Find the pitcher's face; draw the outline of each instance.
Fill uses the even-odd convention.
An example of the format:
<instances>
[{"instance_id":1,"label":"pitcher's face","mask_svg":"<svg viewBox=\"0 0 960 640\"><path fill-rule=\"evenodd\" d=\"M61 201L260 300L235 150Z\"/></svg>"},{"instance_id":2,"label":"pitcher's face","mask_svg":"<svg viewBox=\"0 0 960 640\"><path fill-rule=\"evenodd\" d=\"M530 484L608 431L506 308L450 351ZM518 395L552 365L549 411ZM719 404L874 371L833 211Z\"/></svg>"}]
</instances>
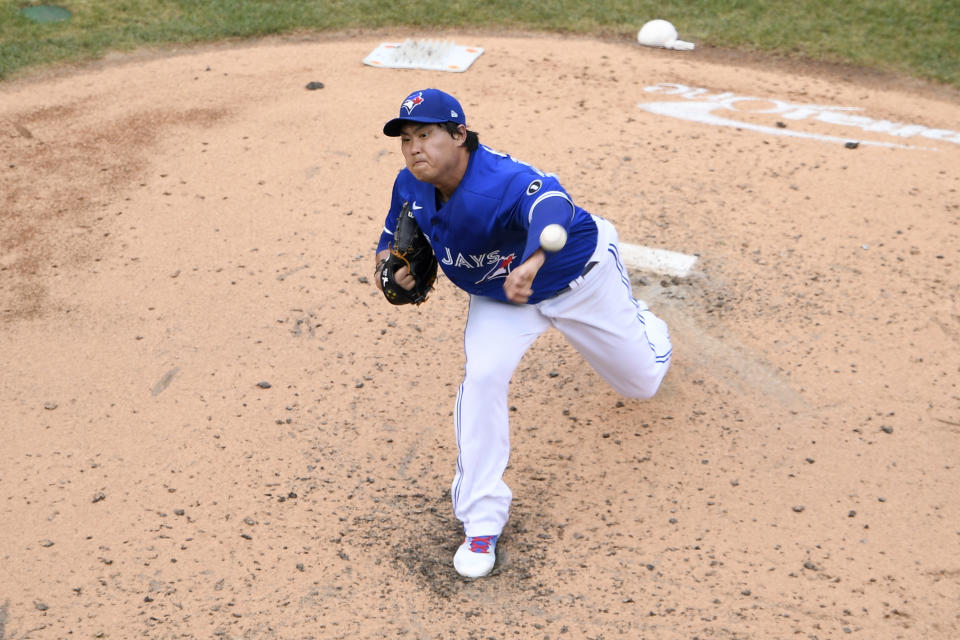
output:
<instances>
[{"instance_id":1,"label":"pitcher's face","mask_svg":"<svg viewBox=\"0 0 960 640\"><path fill-rule=\"evenodd\" d=\"M459 168L464 150L461 145L466 136L465 127L461 127L457 133L452 135L440 124L428 123L409 123L401 129L401 148L407 167L418 180L436 185L445 184Z\"/></svg>"}]
</instances>

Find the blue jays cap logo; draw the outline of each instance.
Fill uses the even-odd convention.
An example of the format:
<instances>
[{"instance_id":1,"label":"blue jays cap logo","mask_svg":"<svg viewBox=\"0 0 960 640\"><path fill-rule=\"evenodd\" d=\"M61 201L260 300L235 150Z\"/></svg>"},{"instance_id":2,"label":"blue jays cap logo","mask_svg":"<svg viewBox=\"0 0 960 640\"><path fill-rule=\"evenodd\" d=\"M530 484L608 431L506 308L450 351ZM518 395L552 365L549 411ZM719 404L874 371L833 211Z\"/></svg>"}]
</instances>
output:
<instances>
[{"instance_id":1,"label":"blue jays cap logo","mask_svg":"<svg viewBox=\"0 0 960 640\"><path fill-rule=\"evenodd\" d=\"M424 102L424 98L422 96L422 92L419 92L410 96L402 103L401 108L406 110L407 115L411 114L415 107L419 105Z\"/></svg>"}]
</instances>

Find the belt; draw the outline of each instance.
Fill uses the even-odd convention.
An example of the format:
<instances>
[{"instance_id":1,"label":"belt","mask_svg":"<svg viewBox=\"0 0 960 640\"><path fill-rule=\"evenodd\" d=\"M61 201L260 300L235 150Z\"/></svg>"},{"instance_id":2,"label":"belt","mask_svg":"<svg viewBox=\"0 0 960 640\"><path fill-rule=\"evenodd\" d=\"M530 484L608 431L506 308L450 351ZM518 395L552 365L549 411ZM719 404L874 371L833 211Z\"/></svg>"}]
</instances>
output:
<instances>
[{"instance_id":1,"label":"belt","mask_svg":"<svg viewBox=\"0 0 960 640\"><path fill-rule=\"evenodd\" d=\"M598 263L598 261L591 261L586 264L583 270L579 275L578 278L581 278L587 275ZM567 292L572 288L569 284L558 290L558 291L550 297L555 297ZM576 280L577 278L573 279Z\"/></svg>"}]
</instances>

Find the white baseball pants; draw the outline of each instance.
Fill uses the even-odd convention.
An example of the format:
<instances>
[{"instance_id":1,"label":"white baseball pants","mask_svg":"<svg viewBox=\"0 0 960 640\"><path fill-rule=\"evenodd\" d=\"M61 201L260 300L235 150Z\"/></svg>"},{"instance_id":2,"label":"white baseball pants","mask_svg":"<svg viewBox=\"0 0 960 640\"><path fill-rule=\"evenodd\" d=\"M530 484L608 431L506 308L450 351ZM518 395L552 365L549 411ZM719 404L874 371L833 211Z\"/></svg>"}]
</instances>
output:
<instances>
[{"instance_id":1,"label":"white baseball pants","mask_svg":"<svg viewBox=\"0 0 960 640\"><path fill-rule=\"evenodd\" d=\"M526 350L547 328L556 327L604 380L623 396L646 399L654 395L669 367L672 348L667 325L633 297L628 274L620 259L617 232L609 221L595 216L599 231L597 248L591 260L598 263L591 271L572 282L569 291L534 305L516 305L471 295L465 331L465 375L457 396L454 418L459 453L451 491L455 516L463 522L466 536L499 535L507 522L512 494L502 477L509 459L508 388L513 374Z\"/></svg>"}]
</instances>

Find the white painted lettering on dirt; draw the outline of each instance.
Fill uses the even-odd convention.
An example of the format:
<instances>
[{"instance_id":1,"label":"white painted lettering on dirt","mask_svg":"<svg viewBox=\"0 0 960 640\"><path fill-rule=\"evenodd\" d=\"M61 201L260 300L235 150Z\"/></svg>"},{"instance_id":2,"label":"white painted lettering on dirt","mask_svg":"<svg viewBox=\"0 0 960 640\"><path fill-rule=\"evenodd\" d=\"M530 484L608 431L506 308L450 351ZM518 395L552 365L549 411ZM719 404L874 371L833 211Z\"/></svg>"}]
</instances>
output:
<instances>
[{"instance_id":1,"label":"white painted lettering on dirt","mask_svg":"<svg viewBox=\"0 0 960 640\"><path fill-rule=\"evenodd\" d=\"M858 128L863 131L903 138L917 137L960 144L960 132L943 129L934 129L921 125L879 120L855 113L863 110L858 107L806 104L798 104L776 99L737 95L731 92L711 93L709 89L693 88L672 82L645 87L645 92L682 97L688 101L640 102L637 107L651 113L717 126L724 126L784 136L843 143L855 141L863 145L914 149L923 148L890 141L857 139L796 130L786 127L769 126L727 117L722 111L751 115L775 115L782 120L799 121L814 120L830 124Z\"/></svg>"}]
</instances>

